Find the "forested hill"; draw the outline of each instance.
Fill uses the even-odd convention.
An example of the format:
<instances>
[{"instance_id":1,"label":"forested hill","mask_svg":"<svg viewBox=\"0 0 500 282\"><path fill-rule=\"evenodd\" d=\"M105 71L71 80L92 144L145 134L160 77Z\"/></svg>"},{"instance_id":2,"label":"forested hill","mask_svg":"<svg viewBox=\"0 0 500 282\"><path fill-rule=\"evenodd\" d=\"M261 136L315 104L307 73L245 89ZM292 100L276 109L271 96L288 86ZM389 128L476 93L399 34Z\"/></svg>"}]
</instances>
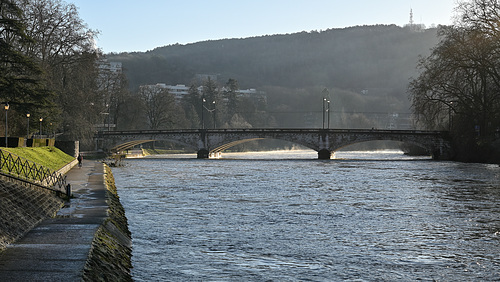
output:
<instances>
[{"instance_id":1,"label":"forested hill","mask_svg":"<svg viewBox=\"0 0 500 282\"><path fill-rule=\"evenodd\" d=\"M437 42L436 29L429 29L417 32L393 25L379 25L375 26L362 26L328 30L319 32L313 31L282 35L275 35L238 39L229 39L208 41L184 45L173 45L162 47L146 52L108 54L109 60L122 62L132 89L136 89L139 85L160 83L175 84L190 84L195 74L219 74L219 83L224 83L230 78L236 79L242 88L258 88L266 86L275 86L287 88L328 87L358 92L364 89L377 89L391 95L404 95L409 78L416 75L416 65L419 55L425 55Z\"/></svg>"}]
</instances>

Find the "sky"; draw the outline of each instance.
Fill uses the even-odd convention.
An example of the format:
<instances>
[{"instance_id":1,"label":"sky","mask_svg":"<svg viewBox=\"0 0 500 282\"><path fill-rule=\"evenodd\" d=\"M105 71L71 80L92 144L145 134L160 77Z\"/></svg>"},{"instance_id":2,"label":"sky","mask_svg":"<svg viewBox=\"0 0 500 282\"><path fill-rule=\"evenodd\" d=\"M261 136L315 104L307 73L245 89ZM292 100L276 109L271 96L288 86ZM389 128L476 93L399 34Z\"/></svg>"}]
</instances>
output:
<instances>
[{"instance_id":1,"label":"sky","mask_svg":"<svg viewBox=\"0 0 500 282\"><path fill-rule=\"evenodd\" d=\"M439 24L446 25L452 24L456 0L63 0L78 7L80 17L90 29L99 31L97 45L104 53L121 52L147 51L155 48L173 44L186 44L209 40L232 38L241 38L268 35L293 33L314 30L319 31L334 28L341 28L360 25L391 24L402 26L409 23L411 8L414 22L428 27Z\"/></svg>"}]
</instances>

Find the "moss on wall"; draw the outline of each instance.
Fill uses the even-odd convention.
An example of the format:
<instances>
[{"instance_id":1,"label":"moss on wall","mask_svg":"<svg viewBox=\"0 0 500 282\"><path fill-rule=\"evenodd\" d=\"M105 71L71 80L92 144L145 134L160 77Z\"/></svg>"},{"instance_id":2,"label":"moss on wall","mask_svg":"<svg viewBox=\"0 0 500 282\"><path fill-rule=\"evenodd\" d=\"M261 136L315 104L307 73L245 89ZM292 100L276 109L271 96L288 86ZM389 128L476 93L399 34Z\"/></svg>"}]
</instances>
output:
<instances>
[{"instance_id":1,"label":"moss on wall","mask_svg":"<svg viewBox=\"0 0 500 282\"><path fill-rule=\"evenodd\" d=\"M116 189L113 176L109 167L105 166L105 180L107 191L108 217L100 227L94 237L91 250L84 269L83 278L84 281L133 281L130 274L131 264L131 235L128 228L128 224L124 209L120 202Z\"/></svg>"}]
</instances>

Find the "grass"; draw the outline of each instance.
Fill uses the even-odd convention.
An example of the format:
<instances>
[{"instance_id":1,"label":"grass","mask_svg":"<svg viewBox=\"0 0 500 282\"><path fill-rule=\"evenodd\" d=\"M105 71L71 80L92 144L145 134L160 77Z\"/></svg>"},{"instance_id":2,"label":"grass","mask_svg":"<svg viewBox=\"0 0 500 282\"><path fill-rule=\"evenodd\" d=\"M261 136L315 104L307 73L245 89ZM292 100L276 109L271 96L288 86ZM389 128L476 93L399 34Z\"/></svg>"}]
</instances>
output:
<instances>
[{"instance_id":1,"label":"grass","mask_svg":"<svg viewBox=\"0 0 500 282\"><path fill-rule=\"evenodd\" d=\"M74 157L71 156L54 147L27 147L23 148L20 147L16 148L0 148L4 151L9 152L21 157L29 160L43 166L55 171L61 168L65 165L74 160Z\"/></svg>"}]
</instances>

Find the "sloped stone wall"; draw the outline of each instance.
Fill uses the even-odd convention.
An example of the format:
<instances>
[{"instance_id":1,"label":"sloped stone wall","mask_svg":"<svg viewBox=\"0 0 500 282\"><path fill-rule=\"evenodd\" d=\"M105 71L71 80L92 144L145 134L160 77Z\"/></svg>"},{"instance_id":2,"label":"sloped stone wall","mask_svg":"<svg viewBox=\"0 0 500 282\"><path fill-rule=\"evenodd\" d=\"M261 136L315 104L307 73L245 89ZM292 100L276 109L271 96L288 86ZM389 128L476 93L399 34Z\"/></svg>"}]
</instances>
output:
<instances>
[{"instance_id":1,"label":"sloped stone wall","mask_svg":"<svg viewBox=\"0 0 500 282\"><path fill-rule=\"evenodd\" d=\"M131 261L132 246L131 238L131 234L128 228L128 224L124 209L120 202L115 185L113 176L109 167L105 166L105 171L104 180L107 188L106 199L108 206L108 217L100 227L94 236L90 253L85 266L82 279L84 281L132 281L130 270L132 268Z\"/></svg>"},{"instance_id":2,"label":"sloped stone wall","mask_svg":"<svg viewBox=\"0 0 500 282\"><path fill-rule=\"evenodd\" d=\"M54 192L36 186L28 187L19 185L0 179L0 251L6 248L6 246L21 237L43 220L47 218L54 217L57 211L64 205L64 201L60 198L56 196Z\"/></svg>"}]
</instances>

